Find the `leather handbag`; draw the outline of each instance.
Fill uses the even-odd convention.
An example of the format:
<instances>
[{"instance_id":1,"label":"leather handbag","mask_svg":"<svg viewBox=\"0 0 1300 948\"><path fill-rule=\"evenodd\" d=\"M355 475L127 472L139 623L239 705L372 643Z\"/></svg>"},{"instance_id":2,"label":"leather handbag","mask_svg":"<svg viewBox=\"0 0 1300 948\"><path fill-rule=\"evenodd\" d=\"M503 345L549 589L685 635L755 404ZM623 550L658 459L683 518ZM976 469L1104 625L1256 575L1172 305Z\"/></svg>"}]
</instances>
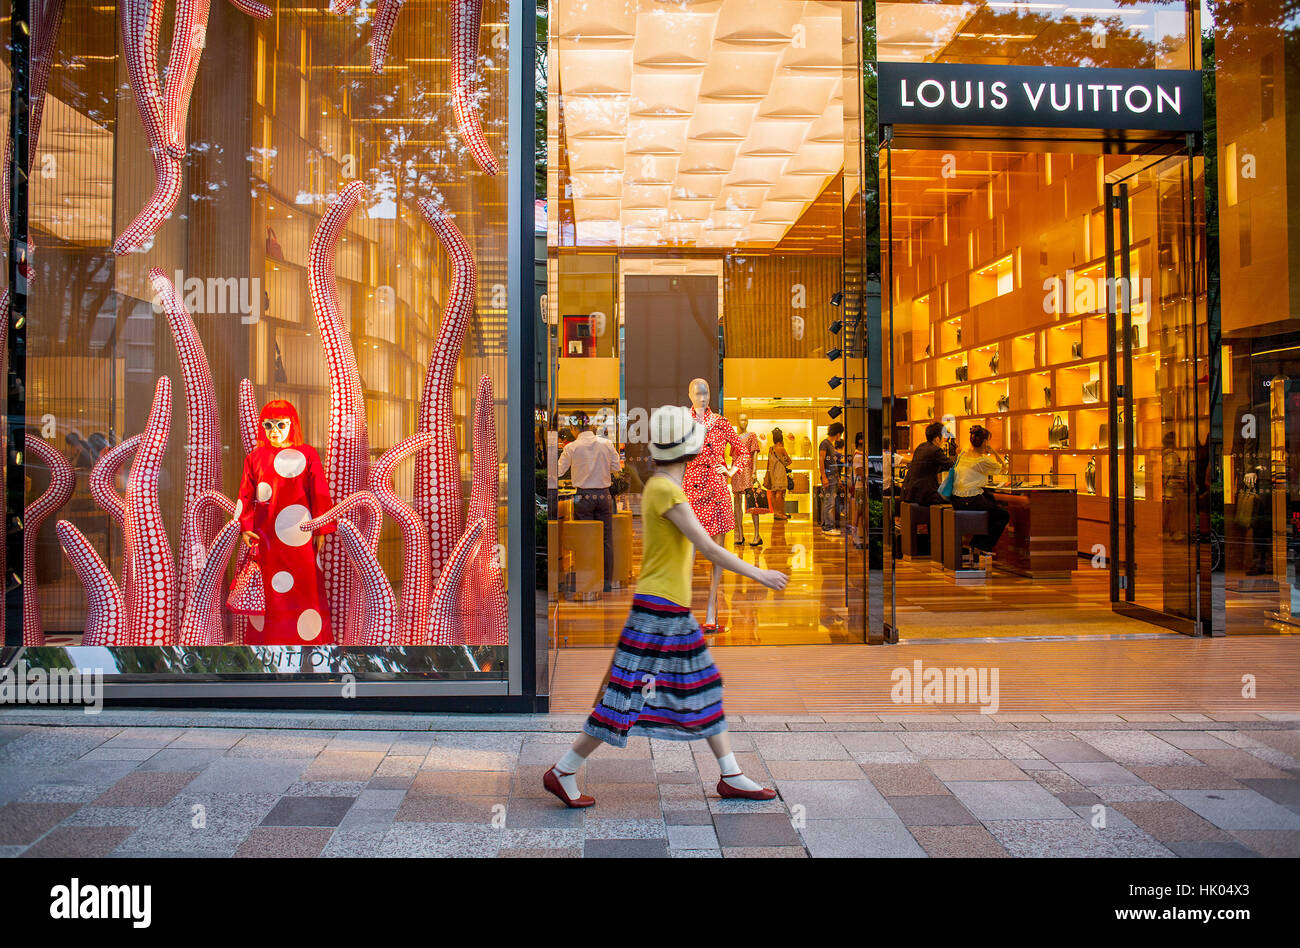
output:
<instances>
[{"instance_id":1,"label":"leather handbag","mask_svg":"<svg viewBox=\"0 0 1300 948\"><path fill-rule=\"evenodd\" d=\"M972 414L972 400L970 396L963 396L964 414Z\"/></svg>"},{"instance_id":2,"label":"leather handbag","mask_svg":"<svg viewBox=\"0 0 1300 948\"><path fill-rule=\"evenodd\" d=\"M1240 528L1249 528L1254 523L1256 507L1259 495L1257 491L1243 487L1237 494L1235 502L1234 521Z\"/></svg>"},{"instance_id":3,"label":"leather handbag","mask_svg":"<svg viewBox=\"0 0 1300 948\"><path fill-rule=\"evenodd\" d=\"M964 364L957 367L955 376L957 381L964 382L968 380L968 366Z\"/></svg>"},{"instance_id":4,"label":"leather handbag","mask_svg":"<svg viewBox=\"0 0 1300 948\"><path fill-rule=\"evenodd\" d=\"M989 362L989 367L992 374L997 375L1000 362L1000 353L996 349Z\"/></svg>"},{"instance_id":5,"label":"leather handbag","mask_svg":"<svg viewBox=\"0 0 1300 948\"><path fill-rule=\"evenodd\" d=\"M1000 412L1005 412L1009 410L1010 406L1010 402L1009 395L1001 395L997 401L997 410Z\"/></svg>"},{"instance_id":6,"label":"leather handbag","mask_svg":"<svg viewBox=\"0 0 1300 948\"><path fill-rule=\"evenodd\" d=\"M227 603L232 612L244 615L264 615L266 610L265 598L262 574L258 563L250 556L242 570L236 576L227 599Z\"/></svg>"},{"instance_id":7,"label":"leather handbag","mask_svg":"<svg viewBox=\"0 0 1300 948\"><path fill-rule=\"evenodd\" d=\"M1062 415L1056 414L1048 430L1049 448L1062 448L1069 446L1069 428Z\"/></svg>"},{"instance_id":8,"label":"leather handbag","mask_svg":"<svg viewBox=\"0 0 1300 948\"><path fill-rule=\"evenodd\" d=\"M770 509L767 492L761 488L755 487L750 487L744 491L744 505L746 510L761 513L765 513L770 512Z\"/></svg>"},{"instance_id":9,"label":"leather handbag","mask_svg":"<svg viewBox=\"0 0 1300 948\"><path fill-rule=\"evenodd\" d=\"M1085 383L1082 387L1082 402L1086 404L1097 403L1100 399L1100 379L1095 379Z\"/></svg>"},{"instance_id":10,"label":"leather handbag","mask_svg":"<svg viewBox=\"0 0 1300 948\"><path fill-rule=\"evenodd\" d=\"M1052 390L1050 386L1047 386L1043 388L1045 406L1052 406Z\"/></svg>"},{"instance_id":11,"label":"leather handbag","mask_svg":"<svg viewBox=\"0 0 1300 948\"><path fill-rule=\"evenodd\" d=\"M1099 427L1099 447L1109 447L1109 424L1104 422ZM1124 448L1124 414L1121 410L1117 416L1117 426L1119 430L1119 434L1117 447Z\"/></svg>"},{"instance_id":12,"label":"leather handbag","mask_svg":"<svg viewBox=\"0 0 1300 948\"><path fill-rule=\"evenodd\" d=\"M1084 471L1084 476L1086 489L1089 494L1096 494L1096 459L1094 457L1089 459Z\"/></svg>"},{"instance_id":13,"label":"leather handbag","mask_svg":"<svg viewBox=\"0 0 1300 948\"><path fill-rule=\"evenodd\" d=\"M1082 342L1073 342L1071 345L1071 354L1073 359L1078 359L1083 357L1083 349Z\"/></svg>"},{"instance_id":14,"label":"leather handbag","mask_svg":"<svg viewBox=\"0 0 1300 948\"><path fill-rule=\"evenodd\" d=\"M265 251L265 255L269 258L281 261L285 260L284 254L281 246L272 228L268 226L266 230Z\"/></svg>"}]
</instances>

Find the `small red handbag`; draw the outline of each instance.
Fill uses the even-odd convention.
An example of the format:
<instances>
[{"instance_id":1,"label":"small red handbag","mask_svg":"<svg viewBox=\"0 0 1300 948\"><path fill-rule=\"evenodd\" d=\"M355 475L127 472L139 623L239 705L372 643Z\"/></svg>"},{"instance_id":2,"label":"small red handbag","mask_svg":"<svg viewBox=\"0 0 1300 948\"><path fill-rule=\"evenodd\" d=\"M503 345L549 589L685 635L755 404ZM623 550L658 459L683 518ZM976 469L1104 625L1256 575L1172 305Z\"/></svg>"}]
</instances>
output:
<instances>
[{"instance_id":1,"label":"small red handbag","mask_svg":"<svg viewBox=\"0 0 1300 948\"><path fill-rule=\"evenodd\" d=\"M243 569L236 575L226 602L233 613L244 615L264 615L266 607L262 574L258 563L250 557Z\"/></svg>"}]
</instances>

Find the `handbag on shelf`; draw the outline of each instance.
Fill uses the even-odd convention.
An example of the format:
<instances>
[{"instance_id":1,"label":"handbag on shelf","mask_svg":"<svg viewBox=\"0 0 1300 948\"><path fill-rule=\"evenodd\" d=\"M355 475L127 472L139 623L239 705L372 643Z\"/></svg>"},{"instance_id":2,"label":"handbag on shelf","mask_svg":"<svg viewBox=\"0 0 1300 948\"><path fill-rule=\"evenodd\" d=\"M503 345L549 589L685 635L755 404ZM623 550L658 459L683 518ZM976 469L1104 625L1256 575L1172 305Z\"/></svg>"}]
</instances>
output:
<instances>
[{"instance_id":1,"label":"handbag on shelf","mask_svg":"<svg viewBox=\"0 0 1300 948\"><path fill-rule=\"evenodd\" d=\"M972 413L972 400L970 396L963 396L964 413L968 415Z\"/></svg>"},{"instance_id":2,"label":"handbag on shelf","mask_svg":"<svg viewBox=\"0 0 1300 948\"><path fill-rule=\"evenodd\" d=\"M1099 447L1109 447L1109 423L1103 422L1099 427ZM1117 426L1119 431L1117 447L1121 448L1125 447L1124 440L1124 414L1121 410L1117 416Z\"/></svg>"},{"instance_id":3,"label":"handbag on shelf","mask_svg":"<svg viewBox=\"0 0 1300 948\"><path fill-rule=\"evenodd\" d=\"M1084 471L1084 476L1086 489L1089 494L1096 494L1096 485L1095 481L1096 473L1096 459L1093 457L1088 461Z\"/></svg>"},{"instance_id":4,"label":"handbag on shelf","mask_svg":"<svg viewBox=\"0 0 1300 948\"><path fill-rule=\"evenodd\" d=\"M1044 399L1044 405L1050 407L1052 404L1052 390L1050 386L1043 387Z\"/></svg>"},{"instance_id":5,"label":"handbag on shelf","mask_svg":"<svg viewBox=\"0 0 1300 948\"><path fill-rule=\"evenodd\" d=\"M265 251L265 255L269 258L281 261L285 261L283 250L272 228L268 226L266 230Z\"/></svg>"},{"instance_id":6,"label":"handbag on shelf","mask_svg":"<svg viewBox=\"0 0 1300 948\"><path fill-rule=\"evenodd\" d=\"M233 612L244 615L264 615L266 610L265 598L262 575L257 561L250 556L244 567L235 578L226 602Z\"/></svg>"},{"instance_id":7,"label":"handbag on shelf","mask_svg":"<svg viewBox=\"0 0 1300 948\"><path fill-rule=\"evenodd\" d=\"M1146 497L1146 481L1145 462L1141 461L1134 473L1133 496L1136 498L1141 499Z\"/></svg>"},{"instance_id":8,"label":"handbag on shelf","mask_svg":"<svg viewBox=\"0 0 1300 948\"><path fill-rule=\"evenodd\" d=\"M1009 411L1010 403L1009 395L1001 395L997 401L997 410L1000 412L1004 412Z\"/></svg>"},{"instance_id":9,"label":"handbag on shelf","mask_svg":"<svg viewBox=\"0 0 1300 948\"><path fill-rule=\"evenodd\" d=\"M1062 415L1056 414L1048 430L1049 448L1058 448L1069 447L1069 427Z\"/></svg>"},{"instance_id":10,"label":"handbag on shelf","mask_svg":"<svg viewBox=\"0 0 1300 948\"><path fill-rule=\"evenodd\" d=\"M957 381L964 382L968 380L968 366L964 364L957 367L955 375Z\"/></svg>"},{"instance_id":11,"label":"handbag on shelf","mask_svg":"<svg viewBox=\"0 0 1300 948\"><path fill-rule=\"evenodd\" d=\"M1096 403L1100 401L1100 379L1095 379L1085 383L1082 387L1082 402L1086 404Z\"/></svg>"},{"instance_id":12,"label":"handbag on shelf","mask_svg":"<svg viewBox=\"0 0 1300 948\"><path fill-rule=\"evenodd\" d=\"M1083 357L1083 349L1082 342L1071 342L1071 354L1073 359L1078 359Z\"/></svg>"},{"instance_id":13,"label":"handbag on shelf","mask_svg":"<svg viewBox=\"0 0 1300 948\"><path fill-rule=\"evenodd\" d=\"M997 375L1000 362L1000 353L996 349L989 362L989 367L992 374Z\"/></svg>"},{"instance_id":14,"label":"handbag on shelf","mask_svg":"<svg viewBox=\"0 0 1300 948\"><path fill-rule=\"evenodd\" d=\"M934 416L934 409L932 405L928 405L926 410L927 418L932 419Z\"/></svg>"}]
</instances>

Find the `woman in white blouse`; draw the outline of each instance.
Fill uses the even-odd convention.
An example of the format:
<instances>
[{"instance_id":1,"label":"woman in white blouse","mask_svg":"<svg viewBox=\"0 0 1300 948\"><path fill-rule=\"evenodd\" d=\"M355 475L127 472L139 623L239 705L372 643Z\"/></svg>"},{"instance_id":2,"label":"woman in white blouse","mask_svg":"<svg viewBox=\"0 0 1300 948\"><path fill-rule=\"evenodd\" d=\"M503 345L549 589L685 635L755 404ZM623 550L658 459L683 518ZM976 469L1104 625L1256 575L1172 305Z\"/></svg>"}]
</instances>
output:
<instances>
[{"instance_id":1,"label":"woman in white blouse","mask_svg":"<svg viewBox=\"0 0 1300 948\"><path fill-rule=\"evenodd\" d=\"M1004 472L1006 461L991 448L991 431L976 424L969 432L971 449L960 454L954 466L952 501L954 508L961 510L982 510L988 513L989 532L972 538L972 546L986 554L991 554L1010 518L1008 511L996 501L992 493L986 490L990 476Z\"/></svg>"}]
</instances>

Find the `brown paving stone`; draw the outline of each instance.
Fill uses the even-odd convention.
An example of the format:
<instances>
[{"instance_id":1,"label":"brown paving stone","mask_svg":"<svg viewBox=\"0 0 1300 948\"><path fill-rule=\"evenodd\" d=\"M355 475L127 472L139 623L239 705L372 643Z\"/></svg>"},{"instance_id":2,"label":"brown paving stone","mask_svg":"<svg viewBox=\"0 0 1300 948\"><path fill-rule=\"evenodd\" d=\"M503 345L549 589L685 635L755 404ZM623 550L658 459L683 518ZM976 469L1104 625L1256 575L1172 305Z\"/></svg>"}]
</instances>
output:
<instances>
[{"instance_id":1,"label":"brown paving stone","mask_svg":"<svg viewBox=\"0 0 1300 948\"><path fill-rule=\"evenodd\" d=\"M543 774L551 767L547 765L538 765L530 766L520 765L514 770L510 788L511 797L553 797L542 785ZM584 788L586 783L585 774L579 773L579 788Z\"/></svg>"},{"instance_id":2,"label":"brown paving stone","mask_svg":"<svg viewBox=\"0 0 1300 948\"><path fill-rule=\"evenodd\" d=\"M589 812L590 817L598 819L657 819L662 815L658 784L611 783L601 784L584 782L582 786L583 792L595 798L596 804Z\"/></svg>"},{"instance_id":3,"label":"brown paving stone","mask_svg":"<svg viewBox=\"0 0 1300 948\"><path fill-rule=\"evenodd\" d=\"M35 844L22 853L22 857L83 858L100 858L109 856L118 845L135 831L135 827L103 827L69 826L54 828Z\"/></svg>"},{"instance_id":4,"label":"brown paving stone","mask_svg":"<svg viewBox=\"0 0 1300 948\"><path fill-rule=\"evenodd\" d=\"M1271 858L1289 858L1300 857L1300 830L1288 830L1284 831L1274 830L1240 830L1231 832L1232 836L1245 845L1264 856Z\"/></svg>"},{"instance_id":5,"label":"brown paving stone","mask_svg":"<svg viewBox=\"0 0 1300 948\"><path fill-rule=\"evenodd\" d=\"M1177 801L1128 801L1110 804L1146 833L1163 843L1195 841L1230 841L1232 837Z\"/></svg>"},{"instance_id":6,"label":"brown paving stone","mask_svg":"<svg viewBox=\"0 0 1300 948\"><path fill-rule=\"evenodd\" d=\"M909 763L907 764L864 764L860 765L872 783L881 794L887 796L900 796L930 794L948 794L949 790L943 784L924 763Z\"/></svg>"},{"instance_id":7,"label":"brown paving stone","mask_svg":"<svg viewBox=\"0 0 1300 948\"><path fill-rule=\"evenodd\" d=\"M1272 731L1258 730L1250 733L1251 737L1260 742L1296 758L1300 758L1300 731L1294 730L1276 730Z\"/></svg>"},{"instance_id":8,"label":"brown paving stone","mask_svg":"<svg viewBox=\"0 0 1300 948\"><path fill-rule=\"evenodd\" d=\"M1213 767L1205 766L1134 766L1129 769L1135 775L1153 786L1162 790L1177 789L1242 789L1243 785L1236 780Z\"/></svg>"},{"instance_id":9,"label":"brown paving stone","mask_svg":"<svg viewBox=\"0 0 1300 948\"><path fill-rule=\"evenodd\" d=\"M789 846L779 846L775 847L722 847L723 858L808 858L808 853L803 847Z\"/></svg>"},{"instance_id":10,"label":"brown paving stone","mask_svg":"<svg viewBox=\"0 0 1300 948\"><path fill-rule=\"evenodd\" d=\"M509 848L502 848L497 853L498 858L583 858L584 852L582 848L553 848L549 849Z\"/></svg>"},{"instance_id":11,"label":"brown paving stone","mask_svg":"<svg viewBox=\"0 0 1300 948\"><path fill-rule=\"evenodd\" d=\"M1216 769L1235 778L1288 779L1292 776L1285 771L1272 766L1249 752L1237 749L1198 748L1185 750L1188 754Z\"/></svg>"},{"instance_id":12,"label":"brown paving stone","mask_svg":"<svg viewBox=\"0 0 1300 948\"><path fill-rule=\"evenodd\" d=\"M676 825L680 826L691 825L712 825L712 812L706 809L672 810L664 809L663 818L666 825Z\"/></svg>"},{"instance_id":13,"label":"brown paving stone","mask_svg":"<svg viewBox=\"0 0 1300 948\"><path fill-rule=\"evenodd\" d=\"M368 781L374 774L376 769L386 756L383 752L341 751L324 751L317 756L299 778L300 781Z\"/></svg>"},{"instance_id":14,"label":"brown paving stone","mask_svg":"<svg viewBox=\"0 0 1300 948\"><path fill-rule=\"evenodd\" d=\"M972 825L922 826L910 827L909 831L929 856L939 858L959 858L963 857L986 858L1010 857L1005 849L981 824Z\"/></svg>"},{"instance_id":15,"label":"brown paving stone","mask_svg":"<svg viewBox=\"0 0 1300 948\"><path fill-rule=\"evenodd\" d=\"M1010 760L1002 759L985 760L975 759L944 759L924 762L940 780L1027 780L1031 779L1024 771Z\"/></svg>"},{"instance_id":16,"label":"brown paving stone","mask_svg":"<svg viewBox=\"0 0 1300 948\"><path fill-rule=\"evenodd\" d=\"M504 798L510 794L512 778L510 772L496 771L419 771L410 783L407 792L409 796L489 796ZM541 778L540 768L538 776L538 786Z\"/></svg>"},{"instance_id":17,"label":"brown paving stone","mask_svg":"<svg viewBox=\"0 0 1300 948\"><path fill-rule=\"evenodd\" d=\"M1058 800L1067 806L1091 806L1102 801L1099 796L1091 791L1085 790L1066 790L1054 794Z\"/></svg>"},{"instance_id":18,"label":"brown paving stone","mask_svg":"<svg viewBox=\"0 0 1300 948\"><path fill-rule=\"evenodd\" d=\"M485 796L443 796L423 795L413 797L408 793L394 816L394 822L480 823L488 824L494 815L493 806L504 805L505 801Z\"/></svg>"},{"instance_id":19,"label":"brown paving stone","mask_svg":"<svg viewBox=\"0 0 1300 948\"><path fill-rule=\"evenodd\" d=\"M137 772L126 775L94 801L97 806L163 806L196 777L198 772Z\"/></svg>"},{"instance_id":20,"label":"brown paving stone","mask_svg":"<svg viewBox=\"0 0 1300 948\"><path fill-rule=\"evenodd\" d=\"M30 845L46 832L80 809L81 804L41 803L18 803L12 802L0 807L0 845Z\"/></svg>"},{"instance_id":21,"label":"brown paving stone","mask_svg":"<svg viewBox=\"0 0 1300 948\"><path fill-rule=\"evenodd\" d=\"M866 779L861 766L852 760L817 760L815 761L766 761L766 768L774 780L831 780Z\"/></svg>"},{"instance_id":22,"label":"brown paving stone","mask_svg":"<svg viewBox=\"0 0 1300 948\"><path fill-rule=\"evenodd\" d=\"M643 759L614 757L593 757L587 761L584 770L584 776L586 780L596 783L647 783L655 781L655 772L652 760L648 758Z\"/></svg>"},{"instance_id":23,"label":"brown paving stone","mask_svg":"<svg viewBox=\"0 0 1300 948\"><path fill-rule=\"evenodd\" d=\"M887 797L889 805L908 827L917 826L940 826L974 824L979 822L955 797L936 794Z\"/></svg>"},{"instance_id":24,"label":"brown paving stone","mask_svg":"<svg viewBox=\"0 0 1300 948\"><path fill-rule=\"evenodd\" d=\"M235 858L313 858L319 856L331 837L333 829L324 827L257 827L240 845L234 854Z\"/></svg>"}]
</instances>

